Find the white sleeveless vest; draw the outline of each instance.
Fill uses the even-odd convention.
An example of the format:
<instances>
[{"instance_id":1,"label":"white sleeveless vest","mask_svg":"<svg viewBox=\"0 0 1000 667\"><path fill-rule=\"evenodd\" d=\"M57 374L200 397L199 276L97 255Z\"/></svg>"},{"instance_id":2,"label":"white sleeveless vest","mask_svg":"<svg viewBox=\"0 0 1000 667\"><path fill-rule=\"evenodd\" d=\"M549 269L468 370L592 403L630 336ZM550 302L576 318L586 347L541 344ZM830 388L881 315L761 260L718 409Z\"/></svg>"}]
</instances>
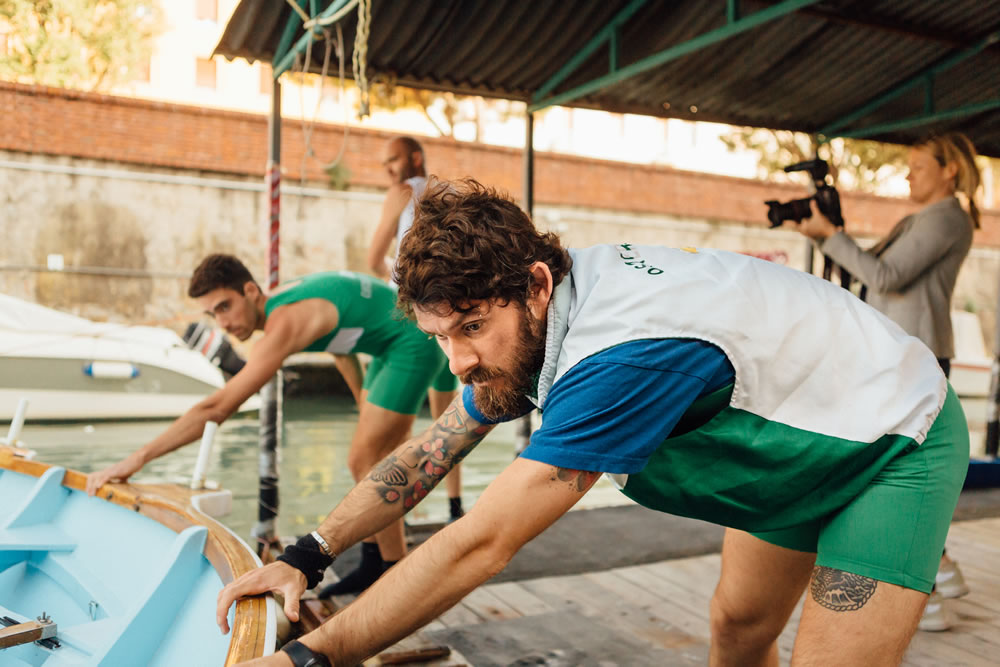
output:
<instances>
[{"instance_id":1,"label":"white sleeveless vest","mask_svg":"<svg viewBox=\"0 0 1000 667\"><path fill-rule=\"evenodd\" d=\"M635 340L678 337L704 340L722 349L736 371L730 406L764 419L825 436L863 443L874 442L884 435L900 435L921 444L943 404L948 386L931 351L920 341L844 289L809 274L744 255L715 250L621 244L571 250L572 270L556 289L549 306L545 359L539 379L536 404L543 409L550 387L576 363L611 346Z\"/></svg>"}]
</instances>

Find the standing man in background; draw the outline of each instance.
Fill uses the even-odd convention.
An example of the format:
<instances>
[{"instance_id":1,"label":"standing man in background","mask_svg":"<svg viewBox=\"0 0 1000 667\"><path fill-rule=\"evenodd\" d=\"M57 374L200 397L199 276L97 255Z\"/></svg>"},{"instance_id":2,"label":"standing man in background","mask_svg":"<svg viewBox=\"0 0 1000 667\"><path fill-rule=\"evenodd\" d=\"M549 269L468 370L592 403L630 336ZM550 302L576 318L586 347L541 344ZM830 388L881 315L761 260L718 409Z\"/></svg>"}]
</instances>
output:
<instances>
[{"instance_id":1,"label":"standing man in background","mask_svg":"<svg viewBox=\"0 0 1000 667\"><path fill-rule=\"evenodd\" d=\"M419 142L408 136L401 136L389 141L383 163L390 178L391 184L384 201L378 225L368 251L367 262L369 270L378 277L386 280L393 286L392 270L400 243L412 225L416 203L423 194L427 184L424 150ZM445 481L449 502L450 519L455 520L464 514L461 497L461 466L455 466L448 475ZM442 392L434 392L428 396L432 418L437 419L449 404L455 395ZM389 252L394 239L395 244L391 258ZM344 362L338 361L338 367Z\"/></svg>"},{"instance_id":2,"label":"standing man in background","mask_svg":"<svg viewBox=\"0 0 1000 667\"><path fill-rule=\"evenodd\" d=\"M389 141L383 163L391 181L383 205L379 223L369 248L367 260L369 270L376 276L391 282L391 275L396 255L389 256L390 247L395 238L395 253L402 239L412 226L416 201L420 199L426 187L427 179L423 147L412 137L402 136Z\"/></svg>"}]
</instances>

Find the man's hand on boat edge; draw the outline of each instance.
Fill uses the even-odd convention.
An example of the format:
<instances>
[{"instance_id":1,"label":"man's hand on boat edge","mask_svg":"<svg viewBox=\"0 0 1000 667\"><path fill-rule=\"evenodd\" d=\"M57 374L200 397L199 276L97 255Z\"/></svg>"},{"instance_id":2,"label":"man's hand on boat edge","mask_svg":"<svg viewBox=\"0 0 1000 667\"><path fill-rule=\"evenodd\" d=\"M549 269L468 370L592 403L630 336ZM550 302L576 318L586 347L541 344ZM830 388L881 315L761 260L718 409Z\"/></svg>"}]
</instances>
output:
<instances>
[{"instance_id":1,"label":"man's hand on boat edge","mask_svg":"<svg viewBox=\"0 0 1000 667\"><path fill-rule=\"evenodd\" d=\"M128 478L142 468L142 462L138 460L132 455L117 463L87 475L86 488L86 493L91 496L95 495L101 486L108 482L123 482L128 480Z\"/></svg>"},{"instance_id":2,"label":"man's hand on boat edge","mask_svg":"<svg viewBox=\"0 0 1000 667\"><path fill-rule=\"evenodd\" d=\"M291 622L299 621L299 599L306 589L307 581L305 575L299 570L283 562L278 561L248 572L226 585L220 592L217 599L217 623L223 635L229 632L228 615L229 609L238 599L267 592L280 593L284 598L284 613Z\"/></svg>"}]
</instances>

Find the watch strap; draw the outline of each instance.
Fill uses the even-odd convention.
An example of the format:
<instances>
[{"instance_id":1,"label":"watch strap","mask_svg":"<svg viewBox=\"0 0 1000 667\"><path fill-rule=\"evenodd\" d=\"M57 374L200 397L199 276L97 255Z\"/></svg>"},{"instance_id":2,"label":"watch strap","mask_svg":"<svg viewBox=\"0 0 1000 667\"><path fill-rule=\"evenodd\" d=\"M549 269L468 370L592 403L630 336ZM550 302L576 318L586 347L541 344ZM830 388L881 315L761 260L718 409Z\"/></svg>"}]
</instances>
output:
<instances>
[{"instance_id":1,"label":"watch strap","mask_svg":"<svg viewBox=\"0 0 1000 667\"><path fill-rule=\"evenodd\" d=\"M331 667L331 664L326 656L316 652L297 640L293 640L282 646L281 651L286 653L292 660L294 667Z\"/></svg>"}]
</instances>

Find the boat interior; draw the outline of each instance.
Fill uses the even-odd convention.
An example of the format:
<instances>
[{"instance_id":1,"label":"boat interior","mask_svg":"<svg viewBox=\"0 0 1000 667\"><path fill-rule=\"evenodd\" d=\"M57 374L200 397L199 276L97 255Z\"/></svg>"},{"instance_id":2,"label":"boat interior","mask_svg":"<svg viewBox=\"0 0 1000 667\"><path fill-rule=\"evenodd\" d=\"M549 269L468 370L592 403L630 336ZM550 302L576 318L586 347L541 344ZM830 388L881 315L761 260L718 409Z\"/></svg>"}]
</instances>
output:
<instances>
[{"instance_id":1,"label":"boat interior","mask_svg":"<svg viewBox=\"0 0 1000 667\"><path fill-rule=\"evenodd\" d=\"M5 627L35 621L57 625L55 637L4 648L2 664L55 667L65 665L177 665L189 662L193 646L205 664L224 664L265 654L274 644L274 619L263 599L243 601L229 612L233 633L223 637L214 623L217 591L236 575L255 565L255 554L225 528L192 508L131 485L106 485L98 498L83 493L83 476L63 468L5 457L0 447L0 506L13 510L0 520L0 619ZM186 492L177 487L175 496Z\"/></svg>"}]
</instances>

